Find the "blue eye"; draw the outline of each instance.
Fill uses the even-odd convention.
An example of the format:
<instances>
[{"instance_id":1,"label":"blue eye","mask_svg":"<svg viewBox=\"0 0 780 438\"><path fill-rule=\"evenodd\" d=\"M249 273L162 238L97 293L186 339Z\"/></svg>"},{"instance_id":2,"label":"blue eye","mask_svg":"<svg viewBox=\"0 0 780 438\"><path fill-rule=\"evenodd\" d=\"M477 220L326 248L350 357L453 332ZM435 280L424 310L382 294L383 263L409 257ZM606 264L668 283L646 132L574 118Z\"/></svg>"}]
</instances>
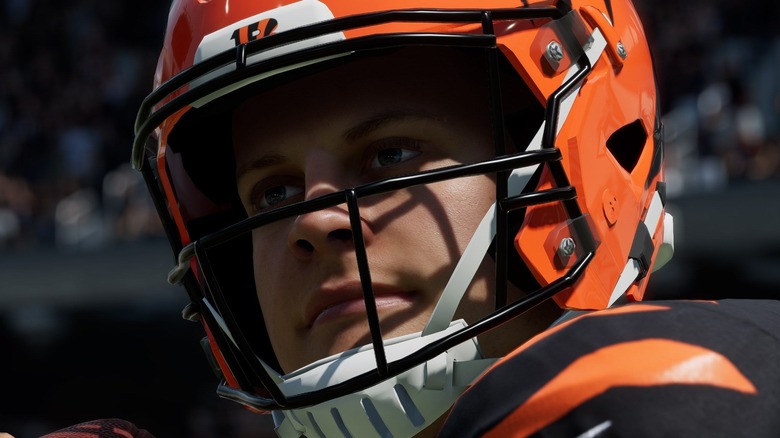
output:
<instances>
[{"instance_id":1,"label":"blue eye","mask_svg":"<svg viewBox=\"0 0 780 438\"><path fill-rule=\"evenodd\" d=\"M419 155L419 151L401 148L387 148L378 151L371 164L371 167L374 168L390 166L406 161Z\"/></svg>"},{"instance_id":2,"label":"blue eye","mask_svg":"<svg viewBox=\"0 0 780 438\"><path fill-rule=\"evenodd\" d=\"M291 198L303 192L302 188L300 187L285 185L279 185L281 186L276 186L266 189L260 194L260 198L257 204L257 209L260 210L274 207L279 205Z\"/></svg>"}]
</instances>

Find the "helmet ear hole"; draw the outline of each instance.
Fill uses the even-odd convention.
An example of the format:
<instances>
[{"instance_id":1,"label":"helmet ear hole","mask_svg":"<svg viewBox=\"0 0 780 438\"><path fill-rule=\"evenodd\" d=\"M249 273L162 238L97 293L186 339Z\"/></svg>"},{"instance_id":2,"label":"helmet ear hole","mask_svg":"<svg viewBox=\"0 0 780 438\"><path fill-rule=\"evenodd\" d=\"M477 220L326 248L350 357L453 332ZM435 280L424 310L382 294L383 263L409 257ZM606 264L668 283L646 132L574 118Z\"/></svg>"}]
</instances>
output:
<instances>
[{"instance_id":1,"label":"helmet ear hole","mask_svg":"<svg viewBox=\"0 0 780 438\"><path fill-rule=\"evenodd\" d=\"M622 127L613 133L609 138L606 143L607 148L623 169L631 173L636 165L646 144L648 135L643 125L639 119Z\"/></svg>"}]
</instances>

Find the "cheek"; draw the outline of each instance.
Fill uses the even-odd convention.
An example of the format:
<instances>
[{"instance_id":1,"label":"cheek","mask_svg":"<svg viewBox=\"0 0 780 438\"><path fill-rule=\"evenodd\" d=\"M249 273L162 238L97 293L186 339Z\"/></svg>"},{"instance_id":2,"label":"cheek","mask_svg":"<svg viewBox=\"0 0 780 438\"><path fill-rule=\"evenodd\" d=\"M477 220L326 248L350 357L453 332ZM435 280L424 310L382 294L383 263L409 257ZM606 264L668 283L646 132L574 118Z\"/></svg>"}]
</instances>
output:
<instances>
[{"instance_id":1,"label":"cheek","mask_svg":"<svg viewBox=\"0 0 780 438\"><path fill-rule=\"evenodd\" d=\"M285 370L291 370L297 367L291 366L290 356L296 356L288 347L295 341L290 337L294 334L289 325L290 317L289 313L292 309L291 304L280 291L289 289L289 279L293 277L287 274L280 262L282 251L286 251L286 239L280 238L281 230L274 232L268 228L275 228L271 225L259 231L255 229L252 234L253 240L253 261L256 292L265 323L265 327L278 360Z\"/></svg>"},{"instance_id":2,"label":"cheek","mask_svg":"<svg viewBox=\"0 0 780 438\"><path fill-rule=\"evenodd\" d=\"M400 229L402 236L431 244L436 240L443 240L451 250L454 242L456 250L463 250L480 222L494 201L495 197L495 185L491 178L484 176L475 176L415 187L397 192L361 206L366 214L374 232L381 235L383 231L391 231L395 239Z\"/></svg>"},{"instance_id":3,"label":"cheek","mask_svg":"<svg viewBox=\"0 0 780 438\"><path fill-rule=\"evenodd\" d=\"M281 230L275 230L271 228L282 228L271 225L260 230L252 231L253 249L253 269L257 295L262 309L266 309L266 321L272 321L276 313L275 308L278 304L278 295L273 292L283 289L281 282L286 278L279 262L281 253L286 250L286 240Z\"/></svg>"},{"instance_id":4,"label":"cheek","mask_svg":"<svg viewBox=\"0 0 780 438\"><path fill-rule=\"evenodd\" d=\"M478 176L457 180L452 180L427 186L410 189L405 194L407 202L396 205L396 209L387 214L388 221L383 223L381 229L377 234L381 243L377 251L368 250L375 257L383 259L393 259L389 254L399 254L390 262L413 267L413 271L427 281L433 291L440 292L444 286L482 219L491 207L495 198L495 185L489 177Z\"/></svg>"},{"instance_id":5,"label":"cheek","mask_svg":"<svg viewBox=\"0 0 780 438\"><path fill-rule=\"evenodd\" d=\"M447 219L452 225L458 247L462 251L469 242L477 227L495 200L495 185L491 178L484 176L477 176L454 181L443 187L439 197L443 206Z\"/></svg>"}]
</instances>

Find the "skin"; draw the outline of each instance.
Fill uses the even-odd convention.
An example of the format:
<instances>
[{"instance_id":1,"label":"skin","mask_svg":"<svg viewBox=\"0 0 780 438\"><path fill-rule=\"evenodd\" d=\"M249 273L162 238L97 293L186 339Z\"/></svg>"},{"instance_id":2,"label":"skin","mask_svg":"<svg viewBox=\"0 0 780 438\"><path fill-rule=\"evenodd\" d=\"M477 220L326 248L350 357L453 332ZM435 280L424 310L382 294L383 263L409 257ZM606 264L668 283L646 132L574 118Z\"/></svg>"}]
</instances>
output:
<instances>
[{"instance_id":1,"label":"skin","mask_svg":"<svg viewBox=\"0 0 780 438\"><path fill-rule=\"evenodd\" d=\"M410 49L394 55L392 64L375 59L365 59L272 89L247 100L234 112L233 135L238 191L248 215L388 177L486 159L494 156L485 88L473 85L483 82L481 67L459 52L433 58ZM253 231L255 282L272 344L284 372L290 372L318 359L370 342L346 205L339 206L280 221ZM495 198L495 184L491 176L476 176L387 193L360 202L361 223L383 335L387 338L420 331L424 327L465 246ZM548 325L559 309L540 306L523 322L513 322L480 338L482 349L489 356L501 355ZM471 322L493 310L493 261L488 257L482 264L456 315ZM510 299L522 296L522 292L510 286ZM458 70L457 79L446 73ZM422 82L424 77L442 80Z\"/></svg>"}]
</instances>

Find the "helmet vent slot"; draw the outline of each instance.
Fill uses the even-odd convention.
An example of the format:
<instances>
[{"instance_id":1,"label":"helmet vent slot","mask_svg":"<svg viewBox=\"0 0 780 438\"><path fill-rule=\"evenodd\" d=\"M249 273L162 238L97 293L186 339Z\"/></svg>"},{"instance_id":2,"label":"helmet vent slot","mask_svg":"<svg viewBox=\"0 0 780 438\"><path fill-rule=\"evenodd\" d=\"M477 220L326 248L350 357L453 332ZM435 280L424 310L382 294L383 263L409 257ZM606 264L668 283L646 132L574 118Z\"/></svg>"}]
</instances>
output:
<instances>
[{"instance_id":1,"label":"helmet vent slot","mask_svg":"<svg viewBox=\"0 0 780 438\"><path fill-rule=\"evenodd\" d=\"M365 398L361 399L361 404L363 407L365 412L379 436L383 438L392 438L394 434L392 434L383 420L380 415L377 409L374 405L370 398Z\"/></svg>"},{"instance_id":2,"label":"helmet vent slot","mask_svg":"<svg viewBox=\"0 0 780 438\"><path fill-rule=\"evenodd\" d=\"M404 411L411 422L414 426L419 427L425 423L425 419L412 398L404 386L400 384L396 384L394 387L394 391Z\"/></svg>"},{"instance_id":3,"label":"helmet vent slot","mask_svg":"<svg viewBox=\"0 0 780 438\"><path fill-rule=\"evenodd\" d=\"M333 407L330 412L335 423L342 434L343 437L348 438L352 438L352 434L349 431L338 409ZM325 436L324 434L321 436Z\"/></svg>"},{"instance_id":4,"label":"helmet vent slot","mask_svg":"<svg viewBox=\"0 0 780 438\"><path fill-rule=\"evenodd\" d=\"M648 135L640 120L635 121L622 127L612 134L606 143L608 149L621 166L628 172L632 172L637 163L646 144Z\"/></svg>"}]
</instances>

